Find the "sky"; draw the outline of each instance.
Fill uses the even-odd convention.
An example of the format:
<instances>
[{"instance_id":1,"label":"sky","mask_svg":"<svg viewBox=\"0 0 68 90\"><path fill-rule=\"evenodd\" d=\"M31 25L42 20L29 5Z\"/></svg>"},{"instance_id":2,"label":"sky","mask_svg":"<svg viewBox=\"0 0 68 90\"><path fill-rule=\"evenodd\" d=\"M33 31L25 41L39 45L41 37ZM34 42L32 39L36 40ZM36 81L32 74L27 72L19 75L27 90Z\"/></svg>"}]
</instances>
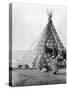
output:
<instances>
[{"instance_id":1,"label":"sky","mask_svg":"<svg viewBox=\"0 0 68 90\"><path fill-rule=\"evenodd\" d=\"M39 36L46 26L48 22L48 14L51 10L53 14L52 19L53 23L58 34L64 46L66 47L66 8L62 6L50 6L46 5L42 4L44 5L39 4L41 5L37 4L29 4L17 3L13 3L12 8L12 50L15 51L29 50L29 49L35 40L37 40Z\"/></svg>"}]
</instances>

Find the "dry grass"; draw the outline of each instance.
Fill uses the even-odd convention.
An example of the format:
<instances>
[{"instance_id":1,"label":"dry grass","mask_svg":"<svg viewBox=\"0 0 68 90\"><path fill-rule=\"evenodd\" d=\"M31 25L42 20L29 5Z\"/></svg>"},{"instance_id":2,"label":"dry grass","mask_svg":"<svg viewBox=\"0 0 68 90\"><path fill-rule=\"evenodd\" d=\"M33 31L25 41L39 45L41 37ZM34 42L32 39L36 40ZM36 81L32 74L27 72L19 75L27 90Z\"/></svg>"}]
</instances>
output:
<instances>
[{"instance_id":1,"label":"dry grass","mask_svg":"<svg viewBox=\"0 0 68 90\"><path fill-rule=\"evenodd\" d=\"M24 86L37 85L42 85L55 84L61 84L66 83L66 69L63 69L59 70L57 74L55 75L53 75L51 71L49 72L42 72L39 70L21 70L17 69L19 70L13 70L12 72L12 76L13 86Z\"/></svg>"}]
</instances>

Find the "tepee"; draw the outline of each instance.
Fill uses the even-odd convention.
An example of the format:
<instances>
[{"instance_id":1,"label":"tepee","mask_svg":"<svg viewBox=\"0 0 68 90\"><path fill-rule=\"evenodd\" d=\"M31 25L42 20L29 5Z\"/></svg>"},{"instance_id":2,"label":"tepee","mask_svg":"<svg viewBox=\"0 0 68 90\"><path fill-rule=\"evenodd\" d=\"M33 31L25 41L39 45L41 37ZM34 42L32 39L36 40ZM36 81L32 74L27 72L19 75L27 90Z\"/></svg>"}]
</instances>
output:
<instances>
[{"instance_id":1,"label":"tepee","mask_svg":"<svg viewBox=\"0 0 68 90\"><path fill-rule=\"evenodd\" d=\"M41 34L41 36L37 43L37 44L34 49L34 51L30 52L28 51L26 55L24 56L22 60L23 62L21 63L26 64L28 64L30 67L35 68L39 68L39 67L44 65L45 63L46 65L46 59L45 59L47 56L47 54L54 55L55 56L59 53L64 49L64 47L57 33L52 21L52 13L49 14L48 23Z\"/></svg>"}]
</instances>

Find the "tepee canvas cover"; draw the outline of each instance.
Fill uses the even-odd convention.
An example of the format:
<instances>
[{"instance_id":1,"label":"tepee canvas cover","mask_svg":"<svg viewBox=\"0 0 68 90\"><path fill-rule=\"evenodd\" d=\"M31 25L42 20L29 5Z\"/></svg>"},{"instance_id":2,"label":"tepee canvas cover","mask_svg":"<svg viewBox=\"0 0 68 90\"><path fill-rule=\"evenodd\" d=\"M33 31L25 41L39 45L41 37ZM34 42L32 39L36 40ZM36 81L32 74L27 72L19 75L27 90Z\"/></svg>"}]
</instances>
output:
<instances>
[{"instance_id":1,"label":"tepee canvas cover","mask_svg":"<svg viewBox=\"0 0 68 90\"><path fill-rule=\"evenodd\" d=\"M53 53L54 55L57 51L60 52L65 49L64 48L64 47L57 33L52 21L52 14L51 12L48 19L48 23L41 34L41 36L39 40L37 40L39 41L34 43L37 43L33 51L34 52L29 52L29 50L23 58L22 57L21 65L23 63L24 64L28 64L30 67L35 68L39 68L40 60L41 62L41 57L44 55L46 55L46 49L49 48L53 50L52 54Z\"/></svg>"}]
</instances>

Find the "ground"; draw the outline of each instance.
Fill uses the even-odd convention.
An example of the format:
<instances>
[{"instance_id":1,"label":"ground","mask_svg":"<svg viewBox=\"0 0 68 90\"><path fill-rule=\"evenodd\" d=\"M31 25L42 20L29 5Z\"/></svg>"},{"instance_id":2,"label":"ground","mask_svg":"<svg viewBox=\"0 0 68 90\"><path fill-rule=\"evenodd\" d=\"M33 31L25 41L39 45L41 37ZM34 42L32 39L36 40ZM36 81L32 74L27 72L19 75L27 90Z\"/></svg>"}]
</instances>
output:
<instances>
[{"instance_id":1,"label":"ground","mask_svg":"<svg viewBox=\"0 0 68 90\"><path fill-rule=\"evenodd\" d=\"M12 78L13 86L24 86L37 85L42 85L55 84L62 84L66 83L66 69L59 69L58 73L55 75L53 75L51 71L49 72L42 72L39 70L29 70L15 69L17 70L13 70L12 73Z\"/></svg>"}]
</instances>

